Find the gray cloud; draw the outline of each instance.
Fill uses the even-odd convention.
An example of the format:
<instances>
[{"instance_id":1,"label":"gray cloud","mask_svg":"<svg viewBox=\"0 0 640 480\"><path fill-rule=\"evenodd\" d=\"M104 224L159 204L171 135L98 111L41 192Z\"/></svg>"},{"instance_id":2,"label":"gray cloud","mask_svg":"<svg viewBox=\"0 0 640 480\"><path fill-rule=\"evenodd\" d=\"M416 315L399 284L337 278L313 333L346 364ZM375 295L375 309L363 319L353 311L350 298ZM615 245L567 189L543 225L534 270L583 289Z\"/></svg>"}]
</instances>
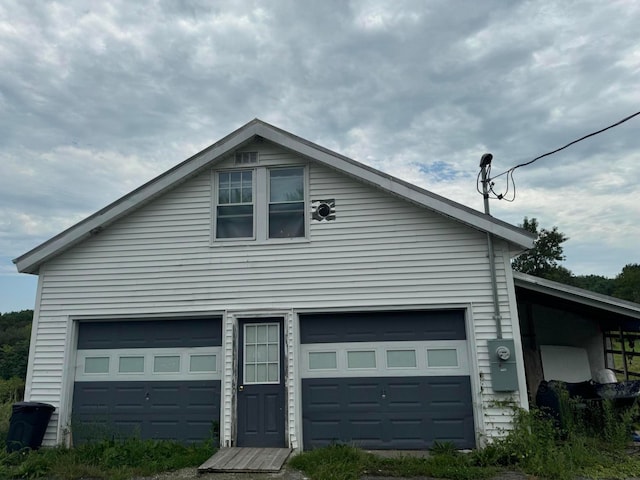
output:
<instances>
[{"instance_id":1,"label":"gray cloud","mask_svg":"<svg viewBox=\"0 0 640 480\"><path fill-rule=\"evenodd\" d=\"M637 34L640 6L633 2L558 1L476 2L367 1L183 2L38 2L34 0L0 3L0 65L0 257L15 257L256 117L480 210L483 202L474 188L480 155L492 151L496 173L622 118L640 106ZM568 267L579 273L616 274L625 263L640 261L630 238L640 236L638 198L640 142L637 119L515 172L518 196L514 203L491 202L494 215L518 224L525 215L537 217L544 226L556 225L571 237L567 245Z\"/></svg>"}]
</instances>

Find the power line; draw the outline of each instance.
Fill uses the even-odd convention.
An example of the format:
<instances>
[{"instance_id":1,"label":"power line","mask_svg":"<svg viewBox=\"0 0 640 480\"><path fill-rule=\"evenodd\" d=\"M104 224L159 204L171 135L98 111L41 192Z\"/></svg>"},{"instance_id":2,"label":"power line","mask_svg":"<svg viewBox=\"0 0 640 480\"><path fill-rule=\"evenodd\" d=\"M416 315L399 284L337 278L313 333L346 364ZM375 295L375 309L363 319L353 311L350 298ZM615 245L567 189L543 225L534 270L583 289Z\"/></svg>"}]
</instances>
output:
<instances>
[{"instance_id":1,"label":"power line","mask_svg":"<svg viewBox=\"0 0 640 480\"><path fill-rule=\"evenodd\" d=\"M529 161L517 165L499 174L492 177L489 175L490 171L490 166L488 167L487 178L489 190L494 196L493 198L514 202L516 193L515 186L515 182L513 176L513 172L517 169L531 164L542 158L552 155L584 140L604 132L610 129L620 125L637 116L640 115L640 110L622 119L617 122L599 130L588 134L552 151L543 154ZM507 182L506 191L501 194L497 194L493 188L494 185L493 180L504 175L507 175ZM477 190L481 193L479 186L480 173L477 178ZM511 198L507 198L511 187L513 190Z\"/></svg>"}]
</instances>

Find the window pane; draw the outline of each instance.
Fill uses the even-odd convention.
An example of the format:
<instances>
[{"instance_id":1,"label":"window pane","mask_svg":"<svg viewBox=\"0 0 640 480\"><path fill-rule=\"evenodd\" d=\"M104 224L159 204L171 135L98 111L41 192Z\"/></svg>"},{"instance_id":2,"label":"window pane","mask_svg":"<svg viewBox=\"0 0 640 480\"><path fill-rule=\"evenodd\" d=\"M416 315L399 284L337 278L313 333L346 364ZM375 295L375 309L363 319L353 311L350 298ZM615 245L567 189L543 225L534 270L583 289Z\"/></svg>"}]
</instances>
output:
<instances>
[{"instance_id":1,"label":"window pane","mask_svg":"<svg viewBox=\"0 0 640 480\"><path fill-rule=\"evenodd\" d=\"M256 366L257 368L256 381L259 382L266 382L268 381L267 372L267 365L265 364L260 364Z\"/></svg>"},{"instance_id":2,"label":"window pane","mask_svg":"<svg viewBox=\"0 0 640 480\"><path fill-rule=\"evenodd\" d=\"M154 356L154 372L159 373L178 373L180 370L180 356Z\"/></svg>"},{"instance_id":3,"label":"window pane","mask_svg":"<svg viewBox=\"0 0 640 480\"><path fill-rule=\"evenodd\" d=\"M267 360L267 345L258 345L257 350L257 361L260 362L266 362Z\"/></svg>"},{"instance_id":4,"label":"window pane","mask_svg":"<svg viewBox=\"0 0 640 480\"><path fill-rule=\"evenodd\" d=\"M263 343L267 342L267 330L268 326L266 325L260 325L258 326L257 327L257 341L261 343Z\"/></svg>"},{"instance_id":5,"label":"window pane","mask_svg":"<svg viewBox=\"0 0 640 480\"><path fill-rule=\"evenodd\" d=\"M109 357L85 357L85 364L84 373L88 373L92 374L99 373L109 373Z\"/></svg>"},{"instance_id":6,"label":"window pane","mask_svg":"<svg viewBox=\"0 0 640 480\"><path fill-rule=\"evenodd\" d=\"M119 373L144 373L144 356L128 356L126 357L119 357Z\"/></svg>"},{"instance_id":7,"label":"window pane","mask_svg":"<svg viewBox=\"0 0 640 480\"><path fill-rule=\"evenodd\" d=\"M457 353L456 349L428 349L427 354L427 361L429 367L458 367Z\"/></svg>"},{"instance_id":8,"label":"window pane","mask_svg":"<svg viewBox=\"0 0 640 480\"><path fill-rule=\"evenodd\" d=\"M271 343L277 343L278 341L278 325L269 325L268 328L268 341Z\"/></svg>"},{"instance_id":9,"label":"window pane","mask_svg":"<svg viewBox=\"0 0 640 480\"><path fill-rule=\"evenodd\" d=\"M245 370L245 380L244 378L245 383L255 383L256 381L256 366L254 365L246 365Z\"/></svg>"},{"instance_id":10,"label":"window pane","mask_svg":"<svg viewBox=\"0 0 640 480\"><path fill-rule=\"evenodd\" d=\"M271 382L277 382L279 379L278 364L276 363L269 363L268 366L268 381Z\"/></svg>"},{"instance_id":11,"label":"window pane","mask_svg":"<svg viewBox=\"0 0 640 480\"><path fill-rule=\"evenodd\" d=\"M249 362L255 362L256 360L256 347L253 345L248 345L250 346L246 346L246 361Z\"/></svg>"},{"instance_id":12,"label":"window pane","mask_svg":"<svg viewBox=\"0 0 640 480\"><path fill-rule=\"evenodd\" d=\"M415 350L389 350L386 352L387 358L387 367L393 368L406 367L416 367L416 357Z\"/></svg>"},{"instance_id":13,"label":"window pane","mask_svg":"<svg viewBox=\"0 0 640 480\"><path fill-rule=\"evenodd\" d=\"M191 355L190 360L190 372L216 372L216 355Z\"/></svg>"},{"instance_id":14,"label":"window pane","mask_svg":"<svg viewBox=\"0 0 640 480\"><path fill-rule=\"evenodd\" d=\"M255 343L256 341L256 326L251 325L247 325L245 328L246 339L246 343Z\"/></svg>"},{"instance_id":15,"label":"window pane","mask_svg":"<svg viewBox=\"0 0 640 480\"><path fill-rule=\"evenodd\" d=\"M216 238L249 238L253 237L253 205L239 205L237 206L217 206L217 215Z\"/></svg>"},{"instance_id":16,"label":"window pane","mask_svg":"<svg viewBox=\"0 0 640 480\"><path fill-rule=\"evenodd\" d=\"M347 358L348 368L376 368L375 351L347 351Z\"/></svg>"},{"instance_id":17,"label":"window pane","mask_svg":"<svg viewBox=\"0 0 640 480\"><path fill-rule=\"evenodd\" d=\"M235 172L218 173L218 205L250 203L254 202L252 192L253 187L252 178L252 171L239 171Z\"/></svg>"},{"instance_id":18,"label":"window pane","mask_svg":"<svg viewBox=\"0 0 640 480\"><path fill-rule=\"evenodd\" d=\"M271 344L269 345L268 346L268 356L267 360L270 362L277 362L278 360L278 345L276 344Z\"/></svg>"},{"instance_id":19,"label":"window pane","mask_svg":"<svg viewBox=\"0 0 640 480\"><path fill-rule=\"evenodd\" d=\"M296 202L304 199L304 168L295 167L297 168L277 169L270 170L270 202Z\"/></svg>"},{"instance_id":20,"label":"window pane","mask_svg":"<svg viewBox=\"0 0 640 480\"><path fill-rule=\"evenodd\" d=\"M304 237L305 233L304 216L304 202L299 202L295 203L291 203L273 204L269 205L269 238L287 238Z\"/></svg>"},{"instance_id":21,"label":"window pane","mask_svg":"<svg viewBox=\"0 0 640 480\"><path fill-rule=\"evenodd\" d=\"M336 352L309 352L309 369L337 369L337 359Z\"/></svg>"}]
</instances>

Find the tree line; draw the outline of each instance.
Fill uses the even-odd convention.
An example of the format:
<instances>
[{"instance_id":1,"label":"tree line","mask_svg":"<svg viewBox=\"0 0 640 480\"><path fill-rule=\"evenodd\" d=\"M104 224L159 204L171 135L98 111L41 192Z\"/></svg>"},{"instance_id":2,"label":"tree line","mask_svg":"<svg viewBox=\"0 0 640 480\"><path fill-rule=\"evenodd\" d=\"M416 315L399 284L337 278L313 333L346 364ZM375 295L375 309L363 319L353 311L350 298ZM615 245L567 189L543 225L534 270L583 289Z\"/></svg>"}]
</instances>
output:
<instances>
[{"instance_id":1,"label":"tree line","mask_svg":"<svg viewBox=\"0 0 640 480\"><path fill-rule=\"evenodd\" d=\"M603 294L634 302L640 303L640 264L632 263L625 265L619 274L612 278L605 277L600 275L575 275L559 263L566 259L562 244L569 238L555 226L550 230L540 227L536 218L529 219L525 217L521 227L537 235L533 248L517 257L511 264L514 270Z\"/></svg>"}]
</instances>

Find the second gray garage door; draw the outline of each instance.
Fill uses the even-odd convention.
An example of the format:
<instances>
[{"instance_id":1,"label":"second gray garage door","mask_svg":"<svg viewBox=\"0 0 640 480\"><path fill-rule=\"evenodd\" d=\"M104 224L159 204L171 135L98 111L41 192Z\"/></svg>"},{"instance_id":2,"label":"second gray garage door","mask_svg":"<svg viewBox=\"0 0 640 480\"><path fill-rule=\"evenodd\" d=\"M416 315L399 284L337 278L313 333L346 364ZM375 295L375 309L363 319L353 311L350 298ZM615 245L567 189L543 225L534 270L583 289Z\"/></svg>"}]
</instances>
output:
<instances>
[{"instance_id":1,"label":"second gray garage door","mask_svg":"<svg viewBox=\"0 0 640 480\"><path fill-rule=\"evenodd\" d=\"M463 309L442 311L398 312L362 312L343 314L317 314L301 316L303 442L305 450L339 442L347 443L370 449L422 449L431 447L435 441L454 443L459 448L475 448L474 422Z\"/></svg>"}]
</instances>

